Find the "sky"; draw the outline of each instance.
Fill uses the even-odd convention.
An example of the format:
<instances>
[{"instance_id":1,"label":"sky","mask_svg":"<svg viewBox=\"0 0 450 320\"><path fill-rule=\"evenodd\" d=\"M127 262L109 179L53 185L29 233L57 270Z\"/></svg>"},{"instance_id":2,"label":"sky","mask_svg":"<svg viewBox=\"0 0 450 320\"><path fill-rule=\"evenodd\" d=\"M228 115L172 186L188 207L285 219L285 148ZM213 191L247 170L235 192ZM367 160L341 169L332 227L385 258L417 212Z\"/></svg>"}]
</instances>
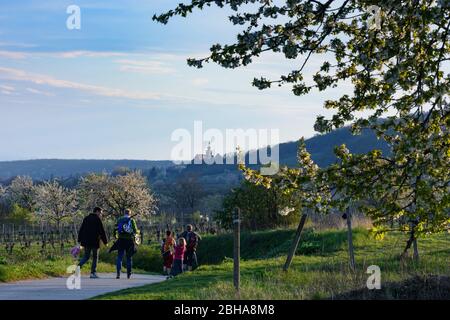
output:
<instances>
[{"instance_id":1,"label":"sky","mask_svg":"<svg viewBox=\"0 0 450 320\"><path fill-rule=\"evenodd\" d=\"M18 1L0 0L0 161L52 158L67 159L145 159L152 160L169 159L176 142L171 140L172 133L179 128L194 132L194 121L202 121L203 129L278 129L281 142L314 136L313 124L317 115L331 116L331 112L322 108L324 100L335 98L351 89L349 84L327 91L300 97L293 96L288 87L276 88L261 91L251 85L253 78L262 76L274 79L300 66L303 59L287 60L280 54L268 53L243 69L228 70L211 63L201 70L187 66L186 58L207 56L211 45L217 43L232 43L241 27L233 26L228 20L229 11L216 8L209 8L194 13L187 18L176 17L165 26L152 21L152 16L175 7L181 0L120 0L110 1L90 0ZM81 11L81 29L69 30L65 24L69 16L66 11L69 5L78 5ZM310 76L324 58L314 58L305 72Z\"/></svg>"}]
</instances>

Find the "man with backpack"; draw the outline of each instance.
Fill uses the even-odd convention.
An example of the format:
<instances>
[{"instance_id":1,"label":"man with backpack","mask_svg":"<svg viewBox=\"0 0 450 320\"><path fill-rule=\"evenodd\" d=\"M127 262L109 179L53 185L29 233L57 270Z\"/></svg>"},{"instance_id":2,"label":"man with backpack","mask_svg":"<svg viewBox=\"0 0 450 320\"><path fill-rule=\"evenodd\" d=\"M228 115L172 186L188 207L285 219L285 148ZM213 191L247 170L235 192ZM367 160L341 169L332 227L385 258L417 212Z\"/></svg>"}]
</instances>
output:
<instances>
[{"instance_id":1,"label":"man with backpack","mask_svg":"<svg viewBox=\"0 0 450 320\"><path fill-rule=\"evenodd\" d=\"M191 271L198 267L198 262L196 252L198 245L198 243L201 239L200 235L192 230L194 228L189 223L186 227L186 229L180 236L186 240L186 251L183 263L185 270Z\"/></svg>"},{"instance_id":2,"label":"man with backpack","mask_svg":"<svg viewBox=\"0 0 450 320\"><path fill-rule=\"evenodd\" d=\"M132 270L132 256L137 252L135 243L137 239L140 235L140 231L138 230L136 222L131 216L131 210L127 209L124 212L124 216L118 219L116 226L115 233L117 240L112 247L109 252L116 250L118 250L118 254L117 258L116 265L117 274L116 279L120 279L121 270L123 258L125 254L126 256L127 278L130 279Z\"/></svg>"},{"instance_id":3,"label":"man with backpack","mask_svg":"<svg viewBox=\"0 0 450 320\"><path fill-rule=\"evenodd\" d=\"M96 207L93 212L84 218L78 234L78 241L83 248L85 249L83 258L80 260L79 265L80 268L89 260L92 252L93 260L91 267L91 273L90 278L94 279L98 277L96 273L96 269L98 261L98 254L101 240L106 246L107 242L108 242L102 221L100 217L102 213L102 208Z\"/></svg>"}]
</instances>

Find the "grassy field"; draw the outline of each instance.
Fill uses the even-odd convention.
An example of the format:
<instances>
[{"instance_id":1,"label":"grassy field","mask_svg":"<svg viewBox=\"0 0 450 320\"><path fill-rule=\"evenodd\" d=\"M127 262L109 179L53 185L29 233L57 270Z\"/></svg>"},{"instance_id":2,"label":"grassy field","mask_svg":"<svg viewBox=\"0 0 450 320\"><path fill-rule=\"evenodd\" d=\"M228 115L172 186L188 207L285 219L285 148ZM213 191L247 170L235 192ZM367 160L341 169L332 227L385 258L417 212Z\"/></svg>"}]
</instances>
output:
<instances>
[{"instance_id":1,"label":"grassy field","mask_svg":"<svg viewBox=\"0 0 450 320\"><path fill-rule=\"evenodd\" d=\"M442 234L419 240L420 262L410 260L400 264L399 256L406 240L405 235L391 234L381 241L374 241L365 229L354 230L354 240L357 268L357 272L350 272L348 264L346 232L342 230L315 232L309 229L305 233L300 247L289 271L284 273L281 269L294 232L293 230L268 231L242 235L241 299L374 299L379 298L398 299L431 298L450 299L450 234ZM205 237L200 244L199 255L202 266L194 272L184 274L164 282L147 286L120 291L99 297L99 299L232 299L236 298L232 283L232 238L228 235ZM371 265L377 265L381 268L382 290L366 290L367 267Z\"/></svg>"},{"instance_id":2,"label":"grassy field","mask_svg":"<svg viewBox=\"0 0 450 320\"><path fill-rule=\"evenodd\" d=\"M25 250L16 247L11 255L4 252L0 252L0 282L6 282L30 279L38 279L55 276L62 276L66 275L67 266L77 264L77 260L71 257L68 251L61 255L58 251L48 251L44 254L42 254L37 246L34 246ZM98 265L98 272L112 272L116 269L111 263L101 262ZM82 269L82 273L90 273L90 261Z\"/></svg>"}]
</instances>

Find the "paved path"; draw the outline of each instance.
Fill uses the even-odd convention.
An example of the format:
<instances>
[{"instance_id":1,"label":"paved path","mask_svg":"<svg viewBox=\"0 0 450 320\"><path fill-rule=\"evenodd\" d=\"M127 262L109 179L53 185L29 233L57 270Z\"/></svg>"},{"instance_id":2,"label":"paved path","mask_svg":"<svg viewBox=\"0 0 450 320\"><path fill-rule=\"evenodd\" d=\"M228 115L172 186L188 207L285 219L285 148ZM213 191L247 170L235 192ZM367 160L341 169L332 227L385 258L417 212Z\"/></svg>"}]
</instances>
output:
<instances>
[{"instance_id":1,"label":"paved path","mask_svg":"<svg viewBox=\"0 0 450 320\"><path fill-rule=\"evenodd\" d=\"M126 275L122 275L122 279L115 279L115 274L111 273L99 273L99 279L89 279L88 275L81 276L81 289L77 289L71 290L67 289L66 284L67 277L50 278L41 280L29 280L7 283L0 283L0 300L81 300L91 298L103 294L123 289L145 285L165 281L165 276L151 275L134 274L130 280L126 279Z\"/></svg>"}]
</instances>

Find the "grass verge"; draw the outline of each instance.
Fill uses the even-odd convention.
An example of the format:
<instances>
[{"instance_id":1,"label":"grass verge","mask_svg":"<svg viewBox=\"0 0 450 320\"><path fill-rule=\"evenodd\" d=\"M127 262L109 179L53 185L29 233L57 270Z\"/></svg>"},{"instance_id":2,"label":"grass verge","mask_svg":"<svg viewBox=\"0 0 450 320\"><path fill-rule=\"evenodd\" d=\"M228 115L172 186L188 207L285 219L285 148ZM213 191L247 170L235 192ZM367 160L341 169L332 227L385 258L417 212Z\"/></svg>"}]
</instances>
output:
<instances>
[{"instance_id":1,"label":"grass verge","mask_svg":"<svg viewBox=\"0 0 450 320\"><path fill-rule=\"evenodd\" d=\"M450 235L444 233L419 240L420 262L408 261L400 264L399 255L404 244L405 236L400 234L391 234L381 241L374 241L365 229L355 229L354 236L357 270L353 272L349 270L345 236L345 231L327 231L316 233L312 231L306 233L300 250L288 272L283 272L281 268L285 259L285 255L294 231L272 231L243 235L241 273L241 299L370 299L374 298L366 287L367 275L366 270L369 265L379 265L381 272L382 289L378 298L389 299L450 299L450 291L446 289L450 272L448 263L450 255ZM203 265L194 272L184 274L162 283L124 290L98 297L100 299L232 299L236 298L232 282L232 260L228 258L230 247L229 236L224 235L219 237L205 238L201 243L200 259L204 262L218 262L215 264ZM412 283L416 284L415 290L395 290ZM440 296L433 296L433 292L443 292ZM424 288L429 287L429 290L420 290L422 284Z\"/></svg>"}]
</instances>

